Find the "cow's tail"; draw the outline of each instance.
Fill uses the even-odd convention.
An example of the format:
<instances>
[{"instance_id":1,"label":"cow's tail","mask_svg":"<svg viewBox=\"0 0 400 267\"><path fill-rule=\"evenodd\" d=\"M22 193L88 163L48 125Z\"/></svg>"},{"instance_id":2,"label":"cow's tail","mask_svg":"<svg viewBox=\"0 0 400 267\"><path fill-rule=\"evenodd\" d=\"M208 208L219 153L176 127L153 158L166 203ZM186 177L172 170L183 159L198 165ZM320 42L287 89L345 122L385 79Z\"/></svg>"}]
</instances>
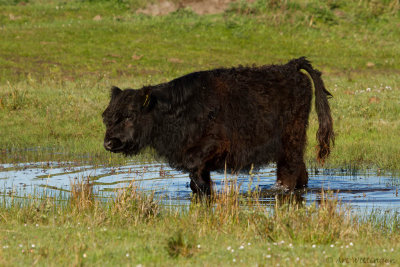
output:
<instances>
[{"instance_id":1,"label":"cow's tail","mask_svg":"<svg viewBox=\"0 0 400 267\"><path fill-rule=\"evenodd\" d=\"M332 120L330 107L328 102L328 98L333 96L327 91L321 78L321 74L318 70L314 69L309 61L304 57L303 57L290 61L290 63L295 64L298 71L305 70L301 71L308 76L313 87L315 92L315 105L318 118L319 126L316 136L318 143L317 160L323 165L325 160L329 155L331 150L331 143L334 144L335 135L333 129L333 120Z\"/></svg>"}]
</instances>

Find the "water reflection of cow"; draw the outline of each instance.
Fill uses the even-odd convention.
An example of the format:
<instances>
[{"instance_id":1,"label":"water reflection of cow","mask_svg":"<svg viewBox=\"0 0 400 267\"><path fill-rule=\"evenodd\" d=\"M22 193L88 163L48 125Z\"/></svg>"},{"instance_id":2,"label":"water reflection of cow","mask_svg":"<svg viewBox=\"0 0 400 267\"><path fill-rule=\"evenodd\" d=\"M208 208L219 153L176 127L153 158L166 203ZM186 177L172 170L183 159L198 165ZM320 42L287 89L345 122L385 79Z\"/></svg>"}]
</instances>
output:
<instances>
[{"instance_id":1,"label":"water reflection of cow","mask_svg":"<svg viewBox=\"0 0 400 267\"><path fill-rule=\"evenodd\" d=\"M112 152L120 152L126 155L134 155L147 146L151 147L174 168L188 172L190 176L190 187L194 193L211 194L212 186L210 171L227 169L233 172L247 170L252 166L257 168L270 162L277 162L277 184L290 190L305 187L308 181L308 173L303 159L306 141L306 132L311 105L312 90L315 86L315 103L319 124L317 135L318 144L317 159L322 163L330 153L330 146L334 138L331 114L327 98L330 94L325 88L319 72L304 58L299 58L282 65L272 65L257 67L243 67L195 72L162 84L144 87L139 90L112 88L111 100L103 115L106 131L103 147Z\"/></svg>"}]
</instances>

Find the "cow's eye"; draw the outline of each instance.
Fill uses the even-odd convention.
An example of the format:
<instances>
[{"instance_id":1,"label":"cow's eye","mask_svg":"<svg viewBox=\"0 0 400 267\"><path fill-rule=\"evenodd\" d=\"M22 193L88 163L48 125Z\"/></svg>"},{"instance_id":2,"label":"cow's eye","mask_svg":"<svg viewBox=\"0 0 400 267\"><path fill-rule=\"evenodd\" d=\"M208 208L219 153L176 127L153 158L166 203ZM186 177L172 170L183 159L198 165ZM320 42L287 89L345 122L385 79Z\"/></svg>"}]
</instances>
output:
<instances>
[{"instance_id":1,"label":"cow's eye","mask_svg":"<svg viewBox=\"0 0 400 267\"><path fill-rule=\"evenodd\" d=\"M114 122L115 120L114 124L118 124L122 122L124 119L125 118L120 117L119 118L115 118Z\"/></svg>"}]
</instances>

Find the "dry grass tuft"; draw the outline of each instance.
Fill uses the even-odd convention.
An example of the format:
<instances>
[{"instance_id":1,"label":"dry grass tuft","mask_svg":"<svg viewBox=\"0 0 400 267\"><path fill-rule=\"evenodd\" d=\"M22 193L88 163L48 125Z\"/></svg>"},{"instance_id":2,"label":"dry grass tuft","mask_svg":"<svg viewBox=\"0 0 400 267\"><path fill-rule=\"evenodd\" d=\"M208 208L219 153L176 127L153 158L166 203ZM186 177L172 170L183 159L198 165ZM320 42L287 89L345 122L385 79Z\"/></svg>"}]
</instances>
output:
<instances>
[{"instance_id":1,"label":"dry grass tuft","mask_svg":"<svg viewBox=\"0 0 400 267\"><path fill-rule=\"evenodd\" d=\"M77 178L71 181L70 202L72 207L73 207L79 210L79 211L92 208L95 206L96 202L93 191L93 185L90 180L90 176L87 176L86 179L84 178L81 179Z\"/></svg>"},{"instance_id":2,"label":"dry grass tuft","mask_svg":"<svg viewBox=\"0 0 400 267\"><path fill-rule=\"evenodd\" d=\"M184 233L182 232L184 231L180 230L175 233L167 240L167 244L166 249L168 253L171 257L175 257L175 258L180 256L185 257L192 257L194 254L196 250L195 246L194 237Z\"/></svg>"},{"instance_id":3,"label":"dry grass tuft","mask_svg":"<svg viewBox=\"0 0 400 267\"><path fill-rule=\"evenodd\" d=\"M148 220L154 218L158 216L160 212L160 208L159 201L156 200L154 196L154 191L149 194L147 194L140 190L138 186L136 185L135 180L132 180L127 188L119 189L116 193L116 197L111 208L111 212L112 216L118 215L120 217L126 220L141 220L143 219Z\"/></svg>"}]
</instances>

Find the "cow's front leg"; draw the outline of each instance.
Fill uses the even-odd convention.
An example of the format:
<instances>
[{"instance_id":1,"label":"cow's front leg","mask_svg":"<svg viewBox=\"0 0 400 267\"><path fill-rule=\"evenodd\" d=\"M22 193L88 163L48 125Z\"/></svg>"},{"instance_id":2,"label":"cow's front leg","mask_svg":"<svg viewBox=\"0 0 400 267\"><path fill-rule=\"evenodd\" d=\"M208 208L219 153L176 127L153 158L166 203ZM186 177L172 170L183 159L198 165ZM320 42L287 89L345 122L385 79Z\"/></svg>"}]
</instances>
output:
<instances>
[{"instance_id":1,"label":"cow's front leg","mask_svg":"<svg viewBox=\"0 0 400 267\"><path fill-rule=\"evenodd\" d=\"M185 152L185 167L190 170L190 186L194 194L198 194L200 196L210 196L212 192L212 182L210 176L210 170L206 167L209 162L214 163L216 157L218 157L218 143L214 140L204 139L206 140L200 140L197 145L189 147Z\"/></svg>"},{"instance_id":2,"label":"cow's front leg","mask_svg":"<svg viewBox=\"0 0 400 267\"><path fill-rule=\"evenodd\" d=\"M199 170L193 171L190 173L190 180L191 178L190 184L193 194L196 194L201 197L206 196L210 196L212 192L212 182L210 176L210 172L204 169L203 170Z\"/></svg>"}]
</instances>

